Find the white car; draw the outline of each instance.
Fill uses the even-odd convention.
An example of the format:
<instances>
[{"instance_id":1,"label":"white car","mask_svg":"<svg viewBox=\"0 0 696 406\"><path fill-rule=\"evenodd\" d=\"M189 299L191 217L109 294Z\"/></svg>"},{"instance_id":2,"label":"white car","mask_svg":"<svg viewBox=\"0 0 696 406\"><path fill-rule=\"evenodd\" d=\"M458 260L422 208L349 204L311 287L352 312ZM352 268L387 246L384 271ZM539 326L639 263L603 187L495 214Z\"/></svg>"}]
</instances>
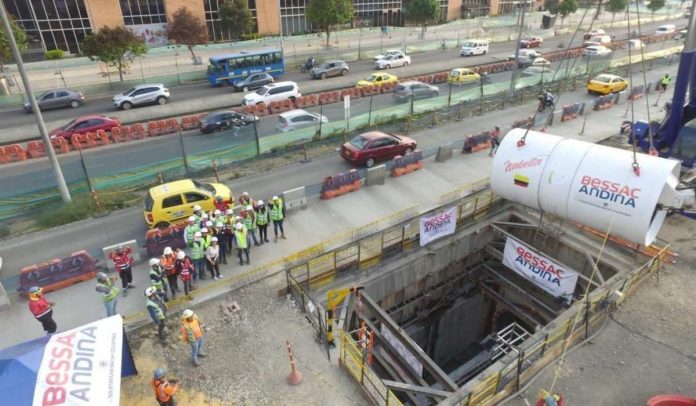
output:
<instances>
[{"instance_id":1,"label":"white car","mask_svg":"<svg viewBox=\"0 0 696 406\"><path fill-rule=\"evenodd\" d=\"M529 66L544 67L548 67L552 64L548 60L542 57L537 57L539 58L535 58Z\"/></svg>"},{"instance_id":2,"label":"white car","mask_svg":"<svg viewBox=\"0 0 696 406\"><path fill-rule=\"evenodd\" d=\"M283 132L286 132L305 127L318 125L319 121L326 123L329 121L327 117L319 114L300 109L290 110L279 115L278 120L277 129Z\"/></svg>"},{"instance_id":3,"label":"white car","mask_svg":"<svg viewBox=\"0 0 696 406\"><path fill-rule=\"evenodd\" d=\"M297 85L296 82L286 81L284 82L280 82L268 84L260 88L255 92L245 95L242 101L242 105L251 105L264 104L268 105L274 101L280 101L288 99L293 100L301 97L301 94Z\"/></svg>"},{"instance_id":4,"label":"white car","mask_svg":"<svg viewBox=\"0 0 696 406\"><path fill-rule=\"evenodd\" d=\"M460 56L465 56L484 55L488 52L489 48L489 40L467 40L462 46L460 50Z\"/></svg>"},{"instance_id":5,"label":"white car","mask_svg":"<svg viewBox=\"0 0 696 406\"><path fill-rule=\"evenodd\" d=\"M407 55L401 54L394 54L388 57L375 61L375 67L378 69L388 69L394 67L408 66L411 62L411 57Z\"/></svg>"},{"instance_id":6,"label":"white car","mask_svg":"<svg viewBox=\"0 0 696 406\"><path fill-rule=\"evenodd\" d=\"M606 33L605 30L601 29L593 29L593 30L586 32L583 37L584 40L588 40L594 36L603 35L607 34Z\"/></svg>"},{"instance_id":7,"label":"white car","mask_svg":"<svg viewBox=\"0 0 696 406\"><path fill-rule=\"evenodd\" d=\"M113 97L113 105L117 108L128 110L134 106L150 104L157 104L162 105L166 104L170 97L170 91L162 84L145 84L141 85L138 85L122 93L118 94Z\"/></svg>"},{"instance_id":8,"label":"white car","mask_svg":"<svg viewBox=\"0 0 696 406\"><path fill-rule=\"evenodd\" d=\"M373 57L373 61L377 61L388 57L394 55L404 55L406 54L402 51L397 49L393 49L391 50L387 50L384 54L380 54Z\"/></svg>"},{"instance_id":9,"label":"white car","mask_svg":"<svg viewBox=\"0 0 696 406\"><path fill-rule=\"evenodd\" d=\"M594 46L589 46L584 49L583 51L583 55L586 56L601 56L608 55L612 53L612 50L604 46L600 45L592 45Z\"/></svg>"},{"instance_id":10,"label":"white car","mask_svg":"<svg viewBox=\"0 0 696 406\"><path fill-rule=\"evenodd\" d=\"M539 51L535 50L523 49L519 49L518 60L522 63L526 61L524 60L528 60L531 61L536 58L542 57L542 55ZM513 54L508 57L508 61L513 61L515 59L515 55Z\"/></svg>"}]
</instances>

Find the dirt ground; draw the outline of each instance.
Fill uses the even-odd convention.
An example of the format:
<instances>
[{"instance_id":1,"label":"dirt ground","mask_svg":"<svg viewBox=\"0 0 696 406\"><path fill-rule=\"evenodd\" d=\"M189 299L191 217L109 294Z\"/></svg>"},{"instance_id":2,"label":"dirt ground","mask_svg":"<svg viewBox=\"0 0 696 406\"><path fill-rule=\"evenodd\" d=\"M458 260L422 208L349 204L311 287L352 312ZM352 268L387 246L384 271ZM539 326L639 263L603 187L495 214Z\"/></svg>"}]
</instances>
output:
<instances>
[{"instance_id":1,"label":"dirt ground","mask_svg":"<svg viewBox=\"0 0 696 406\"><path fill-rule=\"evenodd\" d=\"M176 397L179 406L209 405L213 406L242 405L325 405L348 406L365 404L358 388L332 355L332 363L328 362L326 353L315 340L316 332L291 302L285 299L277 299L277 289L283 286L284 277L270 279L234 292L221 299L210 302L195 310L204 326L204 349L209 355L200 359L201 367L192 367L189 346L180 340L178 320L171 320L168 329L168 343L165 347L159 343L155 331L149 330L128 337L140 375L122 380L121 406L157 406L150 384L153 371L160 366L166 368L168 376L178 379L182 385L182 390ZM299 370L305 375L301 385L291 386L286 383L290 368L285 341L290 340ZM223 309L223 305L236 302L241 309L231 314Z\"/></svg>"},{"instance_id":2,"label":"dirt ground","mask_svg":"<svg viewBox=\"0 0 696 406\"><path fill-rule=\"evenodd\" d=\"M669 217L660 235L664 239L671 242L673 250L679 254L677 265L664 267L659 276L645 281L634 295L627 298L602 330L591 342L568 355L560 368L550 365L522 395L527 399L517 398L506 404L518 406L533 404L539 389L549 389L557 371L558 375L553 392L560 392L566 399L566 405L593 406L632 406L645 405L650 397L660 394L680 394L696 398L696 341L693 336L696 331L696 301L693 294L696 290L696 223L678 215Z\"/></svg>"}]
</instances>

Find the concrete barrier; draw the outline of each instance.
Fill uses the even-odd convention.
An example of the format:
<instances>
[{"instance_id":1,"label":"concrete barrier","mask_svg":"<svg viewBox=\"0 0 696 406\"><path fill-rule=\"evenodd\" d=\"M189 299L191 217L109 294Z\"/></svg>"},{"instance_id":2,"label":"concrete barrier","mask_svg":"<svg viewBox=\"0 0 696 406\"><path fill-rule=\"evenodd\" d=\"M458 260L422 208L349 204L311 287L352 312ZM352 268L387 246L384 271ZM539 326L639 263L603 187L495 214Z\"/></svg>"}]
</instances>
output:
<instances>
[{"instance_id":1,"label":"concrete barrier","mask_svg":"<svg viewBox=\"0 0 696 406\"><path fill-rule=\"evenodd\" d=\"M409 154L402 156L398 156L394 157L392 166L391 171L391 176L396 177L404 175L423 168L423 156L421 150L417 150Z\"/></svg>"},{"instance_id":2,"label":"concrete barrier","mask_svg":"<svg viewBox=\"0 0 696 406\"><path fill-rule=\"evenodd\" d=\"M452 158L453 153L453 149L451 145L447 145L443 146L438 146L438 151L436 157L436 162L445 162L450 159Z\"/></svg>"},{"instance_id":3,"label":"concrete barrier","mask_svg":"<svg viewBox=\"0 0 696 406\"><path fill-rule=\"evenodd\" d=\"M307 199L306 195L305 186L300 187L289 190L282 193L284 203L287 210L302 209L306 208L307 204Z\"/></svg>"},{"instance_id":4,"label":"concrete barrier","mask_svg":"<svg viewBox=\"0 0 696 406\"><path fill-rule=\"evenodd\" d=\"M120 247L125 248L127 247L131 249L131 253L130 255L133 259L135 263L139 263L141 260L141 258L138 245L136 240L131 240L108 246L101 248L105 259L105 265L108 270L112 271L116 271L113 262L109 258L109 253L115 251L115 249Z\"/></svg>"},{"instance_id":5,"label":"concrete barrier","mask_svg":"<svg viewBox=\"0 0 696 406\"><path fill-rule=\"evenodd\" d=\"M345 173L340 173L337 175L325 177L322 184L321 195L320 195L322 199L329 199L340 196L344 194L359 190L361 187L361 180L357 170L353 169Z\"/></svg>"},{"instance_id":6,"label":"concrete barrier","mask_svg":"<svg viewBox=\"0 0 696 406\"><path fill-rule=\"evenodd\" d=\"M386 165L382 164L381 165L375 166L367 169L366 182L366 186L381 185L385 185L386 175Z\"/></svg>"}]
</instances>

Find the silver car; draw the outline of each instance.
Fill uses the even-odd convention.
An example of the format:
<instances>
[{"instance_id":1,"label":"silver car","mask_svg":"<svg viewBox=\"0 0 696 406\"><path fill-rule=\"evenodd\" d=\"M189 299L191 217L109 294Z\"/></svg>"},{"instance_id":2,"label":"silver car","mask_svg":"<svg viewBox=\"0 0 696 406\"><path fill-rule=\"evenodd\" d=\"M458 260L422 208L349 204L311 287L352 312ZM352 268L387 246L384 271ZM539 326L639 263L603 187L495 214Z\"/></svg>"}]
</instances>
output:
<instances>
[{"instance_id":1,"label":"silver car","mask_svg":"<svg viewBox=\"0 0 696 406\"><path fill-rule=\"evenodd\" d=\"M406 101L412 98L416 99L423 98L437 97L439 94L439 87L418 81L408 81L399 83L394 90L393 95L394 100L399 101Z\"/></svg>"},{"instance_id":2,"label":"silver car","mask_svg":"<svg viewBox=\"0 0 696 406\"><path fill-rule=\"evenodd\" d=\"M81 106L85 101L84 95L80 92L69 89L57 89L55 90L48 91L36 97L36 101L40 109L43 110L68 107L76 108ZM28 101L25 102L23 107L25 112L30 113L33 111L31 105Z\"/></svg>"},{"instance_id":3,"label":"silver car","mask_svg":"<svg viewBox=\"0 0 696 406\"><path fill-rule=\"evenodd\" d=\"M129 110L134 106L150 104L156 104L163 105L167 103L170 97L169 90L162 84L144 84L142 85L138 85L122 93L118 94L113 97L113 103L115 107L125 110Z\"/></svg>"},{"instance_id":4,"label":"silver car","mask_svg":"<svg viewBox=\"0 0 696 406\"><path fill-rule=\"evenodd\" d=\"M310 126L316 126L319 122L326 123L328 122L328 118L322 115L316 113L312 113L301 109L296 109L294 110L288 111L279 115L278 120L277 129L283 132L286 132Z\"/></svg>"},{"instance_id":5,"label":"silver car","mask_svg":"<svg viewBox=\"0 0 696 406\"><path fill-rule=\"evenodd\" d=\"M311 73L312 78L317 79L325 79L326 77L339 76L344 76L348 74L349 68L346 62L338 60L331 60L327 61L319 66L312 68Z\"/></svg>"}]
</instances>

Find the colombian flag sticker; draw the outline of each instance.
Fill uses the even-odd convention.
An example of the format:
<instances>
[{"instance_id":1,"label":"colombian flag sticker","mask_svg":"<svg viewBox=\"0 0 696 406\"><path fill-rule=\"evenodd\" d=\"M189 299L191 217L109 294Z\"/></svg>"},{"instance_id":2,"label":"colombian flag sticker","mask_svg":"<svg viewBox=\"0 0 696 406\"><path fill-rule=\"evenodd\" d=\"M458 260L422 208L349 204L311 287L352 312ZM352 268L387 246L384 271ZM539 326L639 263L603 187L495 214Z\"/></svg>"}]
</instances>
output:
<instances>
[{"instance_id":1,"label":"colombian flag sticker","mask_svg":"<svg viewBox=\"0 0 696 406\"><path fill-rule=\"evenodd\" d=\"M513 178L514 182L514 184L521 187L525 187L525 188L529 186L529 178L523 175L519 174L515 174Z\"/></svg>"}]
</instances>

